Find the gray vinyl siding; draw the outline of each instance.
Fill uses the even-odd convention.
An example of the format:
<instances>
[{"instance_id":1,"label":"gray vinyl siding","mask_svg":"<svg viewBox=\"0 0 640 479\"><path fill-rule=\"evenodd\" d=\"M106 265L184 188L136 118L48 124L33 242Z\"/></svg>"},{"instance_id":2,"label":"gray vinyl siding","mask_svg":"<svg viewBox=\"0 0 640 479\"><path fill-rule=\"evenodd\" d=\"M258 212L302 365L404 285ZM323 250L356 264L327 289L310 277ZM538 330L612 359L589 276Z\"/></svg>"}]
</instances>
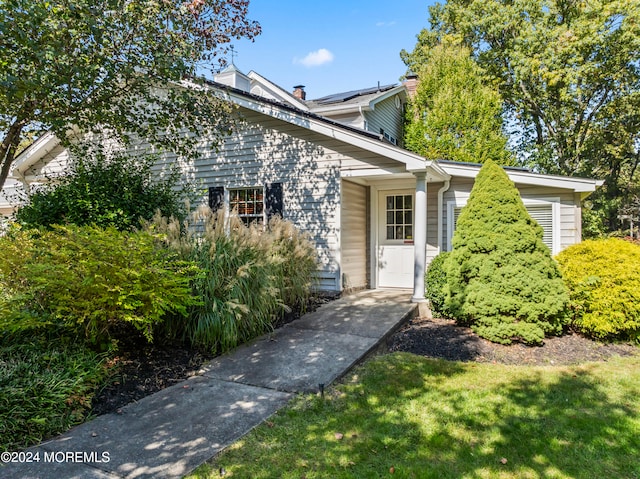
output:
<instances>
[{"instance_id":1,"label":"gray vinyl siding","mask_svg":"<svg viewBox=\"0 0 640 479\"><path fill-rule=\"evenodd\" d=\"M463 198L467 197L473 187L474 181L473 179L463 178L452 178L450 182L450 187L443 195L443 199L441 207L442 223L442 235L440 239L441 251L446 251L448 242L448 233L449 229L448 220L448 212L447 205L453 201L459 201Z\"/></svg>"},{"instance_id":2,"label":"gray vinyl siding","mask_svg":"<svg viewBox=\"0 0 640 479\"><path fill-rule=\"evenodd\" d=\"M572 191L562 189L516 185L525 203L529 200L538 200L559 199L560 251L581 241L581 210L580 197ZM459 201L463 198L467 198L473 186L473 179L463 178L453 178L449 189L444 195L441 213L443 217L442 246L445 251L447 243L448 225L447 204L452 201Z\"/></svg>"},{"instance_id":3,"label":"gray vinyl siding","mask_svg":"<svg viewBox=\"0 0 640 479\"><path fill-rule=\"evenodd\" d=\"M433 258L439 253L438 234L438 192L443 185L443 183L427 183L427 240L426 263L428 266Z\"/></svg>"},{"instance_id":4,"label":"gray vinyl siding","mask_svg":"<svg viewBox=\"0 0 640 479\"><path fill-rule=\"evenodd\" d=\"M367 287L367 187L343 180L342 185L341 230L341 249L342 285L345 290L363 289Z\"/></svg>"},{"instance_id":5,"label":"gray vinyl siding","mask_svg":"<svg viewBox=\"0 0 640 479\"><path fill-rule=\"evenodd\" d=\"M351 113L335 114L331 114L331 112L326 113L320 113L333 120L356 128L365 129L364 119L359 112Z\"/></svg>"},{"instance_id":6,"label":"gray vinyl siding","mask_svg":"<svg viewBox=\"0 0 640 479\"><path fill-rule=\"evenodd\" d=\"M526 199L534 199L557 198L560 203L560 224L561 228L560 241L560 252L568 247L581 241L581 202L579 196L572 191L552 188L542 188L524 187L517 185L522 197Z\"/></svg>"},{"instance_id":7,"label":"gray vinyl siding","mask_svg":"<svg viewBox=\"0 0 640 479\"><path fill-rule=\"evenodd\" d=\"M403 110L402 105L398 109L395 104L395 95L380 102L375 104L374 110L365 112L365 117L367 121L367 129L374 133L379 134L381 129L393 137L397 139L398 146L402 146L402 138Z\"/></svg>"},{"instance_id":8,"label":"gray vinyl siding","mask_svg":"<svg viewBox=\"0 0 640 479\"><path fill-rule=\"evenodd\" d=\"M228 137L217 152L204 143L199 157L194 163L183 168L186 177L196 181L203 189L202 201L206 201L206 192L209 187L220 186L227 188L258 186L274 182L283 183L284 207L283 216L301 229L309 233L317 248L319 265L317 289L324 291L340 291L342 286L341 270L340 266L343 261L340 237L340 172L341 164L352 161L358 162L371 155L356 148L347 147L333 140L304 129L256 113L246 112L246 123L243 128ZM364 268L358 272L354 280L358 287L366 286L366 259ZM165 155L155 167L159 170L176 160L174 155ZM357 208L367 207L363 196ZM366 223L362 224L362 231L366 236ZM362 216L362 221L366 222L366 209Z\"/></svg>"}]
</instances>

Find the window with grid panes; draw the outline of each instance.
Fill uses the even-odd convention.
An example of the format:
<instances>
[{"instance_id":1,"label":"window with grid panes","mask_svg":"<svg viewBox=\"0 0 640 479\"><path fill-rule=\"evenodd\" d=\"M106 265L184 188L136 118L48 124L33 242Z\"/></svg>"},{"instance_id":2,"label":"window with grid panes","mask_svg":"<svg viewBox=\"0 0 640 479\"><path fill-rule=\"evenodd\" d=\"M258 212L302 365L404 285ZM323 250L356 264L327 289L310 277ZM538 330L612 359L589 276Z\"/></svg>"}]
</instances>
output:
<instances>
[{"instance_id":1,"label":"window with grid panes","mask_svg":"<svg viewBox=\"0 0 640 479\"><path fill-rule=\"evenodd\" d=\"M260 224L264 224L264 191L263 187L254 187L252 188L239 188L229 189L229 207L231 211L236 213L247 226L254 222Z\"/></svg>"},{"instance_id":2,"label":"window with grid panes","mask_svg":"<svg viewBox=\"0 0 640 479\"><path fill-rule=\"evenodd\" d=\"M413 240L413 195L390 195L386 197L386 240Z\"/></svg>"}]
</instances>

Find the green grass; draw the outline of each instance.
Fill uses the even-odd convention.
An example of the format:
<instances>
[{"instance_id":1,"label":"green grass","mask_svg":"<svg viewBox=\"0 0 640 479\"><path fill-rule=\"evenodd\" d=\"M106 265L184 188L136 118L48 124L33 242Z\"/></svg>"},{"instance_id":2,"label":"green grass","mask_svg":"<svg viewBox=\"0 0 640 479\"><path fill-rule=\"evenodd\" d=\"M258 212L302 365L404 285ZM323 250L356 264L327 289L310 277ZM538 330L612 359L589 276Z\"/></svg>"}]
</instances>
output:
<instances>
[{"instance_id":1,"label":"green grass","mask_svg":"<svg viewBox=\"0 0 640 479\"><path fill-rule=\"evenodd\" d=\"M369 478L392 477L415 478L640 478L640 357L614 359L608 362L561 367L530 367L441 361L400 353L375 358L356 370L344 383L329 391L324 399L311 395L301 396L211 462L200 467L189 478L220 478L220 467L226 470L225 478Z\"/></svg>"},{"instance_id":2,"label":"green grass","mask_svg":"<svg viewBox=\"0 0 640 479\"><path fill-rule=\"evenodd\" d=\"M90 409L92 395L98 386L104 383L109 373L105 363L105 357L88 349L80 343L60 337L47 338L25 335L0 338L0 451L14 451L37 443L84 421Z\"/></svg>"}]
</instances>

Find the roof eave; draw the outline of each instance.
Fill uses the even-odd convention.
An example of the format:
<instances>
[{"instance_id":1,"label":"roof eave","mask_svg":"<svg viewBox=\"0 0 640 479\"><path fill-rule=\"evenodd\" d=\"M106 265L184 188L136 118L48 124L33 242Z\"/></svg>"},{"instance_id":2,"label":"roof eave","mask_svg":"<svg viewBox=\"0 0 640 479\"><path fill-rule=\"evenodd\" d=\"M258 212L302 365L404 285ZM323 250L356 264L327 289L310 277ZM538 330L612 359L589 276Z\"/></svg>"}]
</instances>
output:
<instances>
[{"instance_id":1,"label":"roof eave","mask_svg":"<svg viewBox=\"0 0 640 479\"><path fill-rule=\"evenodd\" d=\"M56 135L49 131L35 141L18 155L12 169L11 178L20 179L24 178L26 171L39 161L54 148L60 143L60 139Z\"/></svg>"},{"instance_id":2,"label":"roof eave","mask_svg":"<svg viewBox=\"0 0 640 479\"><path fill-rule=\"evenodd\" d=\"M525 184L535 186L542 186L572 190L577 193L586 193L587 195L593 192L604 183L602 180L583 178L567 177L551 175L546 175L524 170L513 170L505 167L505 171L511 180L518 184ZM462 163L458 164L452 162L440 163L444 170L453 176L472 178L476 177L482 165Z\"/></svg>"},{"instance_id":3,"label":"roof eave","mask_svg":"<svg viewBox=\"0 0 640 479\"><path fill-rule=\"evenodd\" d=\"M407 171L423 171L428 167L425 158L413 153L382 141L375 134L344 125L330 119L321 117L313 113L301 111L287 105L272 102L238 90L221 85L215 84L211 86L227 94L230 101L244 108L302 127L331 138L336 139L395 160L405 164Z\"/></svg>"}]
</instances>

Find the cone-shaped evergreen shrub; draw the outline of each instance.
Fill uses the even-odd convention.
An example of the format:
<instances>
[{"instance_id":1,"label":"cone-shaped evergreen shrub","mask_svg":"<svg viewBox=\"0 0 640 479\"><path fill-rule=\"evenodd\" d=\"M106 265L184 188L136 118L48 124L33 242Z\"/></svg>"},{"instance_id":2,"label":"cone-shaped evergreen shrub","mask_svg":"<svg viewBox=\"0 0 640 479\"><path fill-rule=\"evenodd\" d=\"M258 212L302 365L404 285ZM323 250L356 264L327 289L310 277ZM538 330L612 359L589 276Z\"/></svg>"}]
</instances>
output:
<instances>
[{"instance_id":1,"label":"cone-shaped evergreen shrub","mask_svg":"<svg viewBox=\"0 0 640 479\"><path fill-rule=\"evenodd\" d=\"M467 204L460 213L453 239L453 250L447 261L447 295L445 306L458 321L470 325L479 335L492 341L507 344L515 339L528 343L540 343L546 334L559 334L566 319L565 312L568 296L558 268L543 241L543 230L528 214L516 188L502 168L492 161L487 161L479 172Z\"/></svg>"}]
</instances>

